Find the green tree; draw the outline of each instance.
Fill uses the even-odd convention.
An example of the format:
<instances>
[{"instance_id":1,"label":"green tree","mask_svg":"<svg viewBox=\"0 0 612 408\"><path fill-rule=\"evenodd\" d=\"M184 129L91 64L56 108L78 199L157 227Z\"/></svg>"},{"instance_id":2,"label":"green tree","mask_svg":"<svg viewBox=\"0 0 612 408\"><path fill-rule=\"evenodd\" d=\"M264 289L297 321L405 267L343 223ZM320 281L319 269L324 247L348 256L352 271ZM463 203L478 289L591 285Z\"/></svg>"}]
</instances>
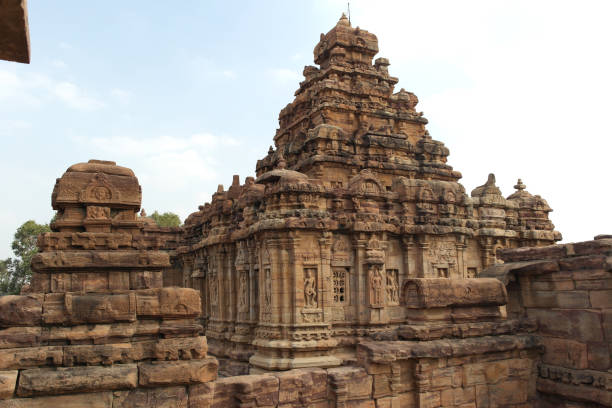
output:
<instances>
[{"instance_id":1,"label":"green tree","mask_svg":"<svg viewBox=\"0 0 612 408\"><path fill-rule=\"evenodd\" d=\"M181 225L181 221L178 215L171 212L167 212L160 214L156 210L150 217L156 222L159 227L177 227Z\"/></svg>"},{"instance_id":2,"label":"green tree","mask_svg":"<svg viewBox=\"0 0 612 408\"><path fill-rule=\"evenodd\" d=\"M38 235L50 231L49 224L38 224L32 220L28 220L19 227L15 233L13 241L11 245L15 258L9 258L0 262L0 292L3 294L15 294L20 292L22 286L29 283L32 273L30 263L33 256L38 252L37 243Z\"/></svg>"}]
</instances>

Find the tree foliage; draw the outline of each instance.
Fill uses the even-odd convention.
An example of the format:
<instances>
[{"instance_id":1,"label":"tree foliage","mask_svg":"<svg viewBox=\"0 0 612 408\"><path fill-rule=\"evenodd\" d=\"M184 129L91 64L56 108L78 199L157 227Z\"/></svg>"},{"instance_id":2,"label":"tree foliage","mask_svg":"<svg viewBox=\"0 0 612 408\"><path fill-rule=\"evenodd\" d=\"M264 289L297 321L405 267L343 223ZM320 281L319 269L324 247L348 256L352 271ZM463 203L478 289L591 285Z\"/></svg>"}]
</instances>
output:
<instances>
[{"instance_id":1,"label":"tree foliage","mask_svg":"<svg viewBox=\"0 0 612 408\"><path fill-rule=\"evenodd\" d=\"M9 258L0 262L0 294L15 294L20 292L22 286L29 283L32 273L30 265L32 257L38 252L37 243L37 239L38 235L50 231L49 224L38 224L32 220L28 220L19 227L15 233L13 241L11 245L15 258Z\"/></svg>"},{"instance_id":2,"label":"tree foliage","mask_svg":"<svg viewBox=\"0 0 612 408\"><path fill-rule=\"evenodd\" d=\"M178 215L171 212L167 212L160 214L156 210L150 217L156 222L159 227L177 227L181 225L181 221Z\"/></svg>"}]
</instances>

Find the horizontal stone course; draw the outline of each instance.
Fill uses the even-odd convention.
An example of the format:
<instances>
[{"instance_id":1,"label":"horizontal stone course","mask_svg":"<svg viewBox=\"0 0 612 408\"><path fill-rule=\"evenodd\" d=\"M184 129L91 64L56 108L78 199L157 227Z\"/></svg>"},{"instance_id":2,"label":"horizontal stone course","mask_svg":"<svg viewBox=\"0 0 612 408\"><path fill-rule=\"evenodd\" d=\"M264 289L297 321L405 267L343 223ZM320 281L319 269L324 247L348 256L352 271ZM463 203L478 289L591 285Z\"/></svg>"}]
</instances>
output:
<instances>
[{"instance_id":1,"label":"horizontal stone course","mask_svg":"<svg viewBox=\"0 0 612 408\"><path fill-rule=\"evenodd\" d=\"M21 370L19 376L17 395L21 397L26 397L36 395L63 394L79 392L90 392L110 390L117 390L135 388L138 383L138 367L134 364L127 364L123 365L115 365L108 367L95 367L43 368Z\"/></svg>"}]
</instances>

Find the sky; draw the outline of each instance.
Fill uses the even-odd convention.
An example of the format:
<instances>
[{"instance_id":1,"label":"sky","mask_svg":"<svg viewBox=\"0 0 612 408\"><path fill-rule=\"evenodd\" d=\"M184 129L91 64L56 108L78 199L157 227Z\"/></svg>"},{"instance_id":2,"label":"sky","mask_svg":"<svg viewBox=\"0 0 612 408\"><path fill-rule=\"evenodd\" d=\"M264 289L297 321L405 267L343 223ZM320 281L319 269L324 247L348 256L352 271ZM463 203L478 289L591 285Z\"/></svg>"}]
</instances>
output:
<instances>
[{"instance_id":1,"label":"sky","mask_svg":"<svg viewBox=\"0 0 612 408\"><path fill-rule=\"evenodd\" d=\"M0 170L4 187L0 207L0 260L12 255L10 245L16 228L29 219L46 224L53 215L49 199L56 179L72 164L93 159L112 160L135 171L143 190L143 207L149 213L171 211L183 218L209 200L219 184L229 187L234 173L243 179L254 174L256 161L265 156L278 126L278 112L293 99L305 65L313 65L313 50L322 32L330 31L347 7L346 1L322 0L246 0L159 2L139 0L103 2L28 0L31 52L30 65L0 61ZM351 24L378 35L380 55L391 60L390 74L399 78L396 90L404 88L417 94L432 137L445 143L451 153L448 163L463 174L462 183L468 193L494 173L504 195L510 195L518 178L522 178L529 192L543 196L554 210L549 216L567 242L587 240L598 234L612 233L612 220L607 212L612 192L606 178L610 175L612 62L610 50L612 3L607 1L455 1L352 1Z\"/></svg>"}]
</instances>

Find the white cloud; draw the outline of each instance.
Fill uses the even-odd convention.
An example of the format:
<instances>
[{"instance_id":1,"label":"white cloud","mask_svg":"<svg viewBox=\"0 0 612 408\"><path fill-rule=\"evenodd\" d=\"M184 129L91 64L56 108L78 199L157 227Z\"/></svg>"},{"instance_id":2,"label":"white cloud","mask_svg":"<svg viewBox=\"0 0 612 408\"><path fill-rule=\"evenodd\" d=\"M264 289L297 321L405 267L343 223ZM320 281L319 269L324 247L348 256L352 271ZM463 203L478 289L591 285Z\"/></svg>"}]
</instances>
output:
<instances>
[{"instance_id":1,"label":"white cloud","mask_svg":"<svg viewBox=\"0 0 612 408\"><path fill-rule=\"evenodd\" d=\"M232 79L234 79L236 78L236 74L234 71L230 70L223 70L221 73L224 77Z\"/></svg>"},{"instance_id":2,"label":"white cloud","mask_svg":"<svg viewBox=\"0 0 612 408\"><path fill-rule=\"evenodd\" d=\"M51 65L55 67L56 68L63 69L67 67L67 65L64 61L57 59L55 59L51 61Z\"/></svg>"},{"instance_id":3,"label":"white cloud","mask_svg":"<svg viewBox=\"0 0 612 408\"><path fill-rule=\"evenodd\" d=\"M272 78L281 83L286 84L288 83L295 84L300 81L303 80L303 76L297 71L289 69L283 68L277 68L275 69L269 69L269 73L272 77Z\"/></svg>"},{"instance_id":4,"label":"white cloud","mask_svg":"<svg viewBox=\"0 0 612 408\"><path fill-rule=\"evenodd\" d=\"M58 44L59 48L60 48L64 50L69 50L73 48L74 47L70 44L66 42L61 42Z\"/></svg>"},{"instance_id":5,"label":"white cloud","mask_svg":"<svg viewBox=\"0 0 612 408\"><path fill-rule=\"evenodd\" d=\"M25 105L27 107L39 107L48 102L60 101L70 108L85 111L90 111L99 109L105 106L103 102L89 95L82 89L74 83L66 81L58 81L45 74L33 73L18 74L13 71L0 69L0 102L10 102L11 106Z\"/></svg>"},{"instance_id":6,"label":"white cloud","mask_svg":"<svg viewBox=\"0 0 612 408\"><path fill-rule=\"evenodd\" d=\"M90 111L99 109L105 107L104 103L94 98L87 96L83 92L78 86L70 82L60 82L53 85L53 93L68 106L77 110Z\"/></svg>"},{"instance_id":7,"label":"white cloud","mask_svg":"<svg viewBox=\"0 0 612 408\"><path fill-rule=\"evenodd\" d=\"M130 101L132 97L132 93L129 91L123 89L117 88L113 88L115 89L111 89L110 94L115 100L122 104L126 104Z\"/></svg>"},{"instance_id":8,"label":"white cloud","mask_svg":"<svg viewBox=\"0 0 612 408\"><path fill-rule=\"evenodd\" d=\"M199 79L217 79L217 78L234 79L238 77L236 71L225 67L221 67L214 61L208 58L200 56L194 56L187 65L193 76Z\"/></svg>"},{"instance_id":9,"label":"white cloud","mask_svg":"<svg viewBox=\"0 0 612 408\"><path fill-rule=\"evenodd\" d=\"M164 136L141 138L126 136L116 137L96 138L80 141L91 145L98 152L107 155L119 156L135 167L139 167L138 175L144 180L154 181L162 190L175 191L184 188L196 180L214 180L217 176L216 168L220 165L215 153L221 148L238 146L239 142L231 137L219 136L208 133L199 133L188 137Z\"/></svg>"}]
</instances>

